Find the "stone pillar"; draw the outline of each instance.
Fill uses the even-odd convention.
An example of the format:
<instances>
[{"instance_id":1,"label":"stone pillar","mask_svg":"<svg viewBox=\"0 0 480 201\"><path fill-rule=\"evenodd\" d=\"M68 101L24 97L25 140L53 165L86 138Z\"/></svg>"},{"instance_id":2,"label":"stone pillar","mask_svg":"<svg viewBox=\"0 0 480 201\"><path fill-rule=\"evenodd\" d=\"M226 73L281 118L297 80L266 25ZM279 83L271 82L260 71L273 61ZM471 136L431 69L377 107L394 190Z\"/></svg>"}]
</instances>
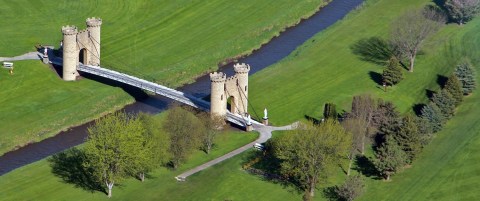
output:
<instances>
[{"instance_id":1,"label":"stone pillar","mask_svg":"<svg viewBox=\"0 0 480 201\"><path fill-rule=\"evenodd\" d=\"M226 104L227 106L227 98L225 92L226 75L224 73L218 72L220 73L215 72L214 73L210 73L211 87L211 94L210 99L211 103L211 107L210 109L211 115L224 116L226 115L227 111Z\"/></svg>"},{"instance_id":2,"label":"stone pillar","mask_svg":"<svg viewBox=\"0 0 480 201\"><path fill-rule=\"evenodd\" d=\"M266 126L268 126L268 116L267 118L263 118L263 122L262 123Z\"/></svg>"},{"instance_id":3,"label":"stone pillar","mask_svg":"<svg viewBox=\"0 0 480 201\"><path fill-rule=\"evenodd\" d=\"M88 18L86 21L87 29L89 36L89 43L90 45L87 58L88 58L87 65L100 66L100 48L101 40L100 35L102 20L99 18Z\"/></svg>"},{"instance_id":4,"label":"stone pillar","mask_svg":"<svg viewBox=\"0 0 480 201\"><path fill-rule=\"evenodd\" d=\"M63 40L63 80L68 81L73 81L77 79L75 78L79 75L77 71L77 66L79 58L77 47L77 35L78 31L76 27L74 26L64 26L63 28L62 26Z\"/></svg>"},{"instance_id":5,"label":"stone pillar","mask_svg":"<svg viewBox=\"0 0 480 201\"><path fill-rule=\"evenodd\" d=\"M239 95L240 96L238 102L237 100L238 106L238 113L243 115L247 113L248 105L248 74L250 70L250 66L247 64L241 63L243 64L238 63L234 65L234 68L235 74L237 78L237 88Z\"/></svg>"}]
</instances>

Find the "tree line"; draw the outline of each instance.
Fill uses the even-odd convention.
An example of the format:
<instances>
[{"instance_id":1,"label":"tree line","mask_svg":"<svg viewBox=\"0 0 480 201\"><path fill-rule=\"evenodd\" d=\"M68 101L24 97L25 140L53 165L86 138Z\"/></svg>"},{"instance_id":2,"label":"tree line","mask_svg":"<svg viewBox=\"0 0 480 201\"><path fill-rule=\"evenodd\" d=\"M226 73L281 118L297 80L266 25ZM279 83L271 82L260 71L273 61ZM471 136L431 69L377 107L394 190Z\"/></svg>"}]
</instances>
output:
<instances>
[{"instance_id":1,"label":"tree line","mask_svg":"<svg viewBox=\"0 0 480 201\"><path fill-rule=\"evenodd\" d=\"M99 184L97 188L106 189L107 196L112 197L112 188L126 178L134 177L143 182L146 174L161 166L166 166L175 169L185 162L194 151L201 150L209 154L215 143L215 139L220 133L225 123L221 117L211 116L207 113L196 111L190 108L174 106L167 111L166 118L162 121L153 115L142 113L136 115L117 112L96 120L94 125L88 128L88 137L82 149L77 149L80 153L82 164L87 177L92 179L86 182ZM57 153L52 159L60 159Z\"/></svg>"}]
</instances>

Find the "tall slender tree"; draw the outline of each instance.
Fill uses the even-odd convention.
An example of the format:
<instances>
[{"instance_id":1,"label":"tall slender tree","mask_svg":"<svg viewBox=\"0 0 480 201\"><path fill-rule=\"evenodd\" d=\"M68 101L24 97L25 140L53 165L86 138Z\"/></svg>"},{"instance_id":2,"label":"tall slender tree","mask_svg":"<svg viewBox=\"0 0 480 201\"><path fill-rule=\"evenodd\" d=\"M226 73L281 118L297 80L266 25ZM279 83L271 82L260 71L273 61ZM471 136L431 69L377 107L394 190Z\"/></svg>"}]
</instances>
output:
<instances>
[{"instance_id":1,"label":"tall slender tree","mask_svg":"<svg viewBox=\"0 0 480 201\"><path fill-rule=\"evenodd\" d=\"M464 95L467 95L473 92L476 88L477 83L476 82L476 72L473 67L472 69L472 65L468 60L464 60L457 66L455 70L455 74L458 78L461 83Z\"/></svg>"},{"instance_id":2,"label":"tall slender tree","mask_svg":"<svg viewBox=\"0 0 480 201\"><path fill-rule=\"evenodd\" d=\"M449 14L451 19L452 19L456 22L461 25L473 19L480 11L480 1L478 0L446 0L444 6L447 10Z\"/></svg>"},{"instance_id":3,"label":"tall slender tree","mask_svg":"<svg viewBox=\"0 0 480 201\"><path fill-rule=\"evenodd\" d=\"M386 142L377 149L375 153L375 158L373 159L373 163L382 176L387 180L390 180L390 176L394 174L405 165L406 157L405 153L393 138L387 135Z\"/></svg>"},{"instance_id":4,"label":"tall slender tree","mask_svg":"<svg viewBox=\"0 0 480 201\"><path fill-rule=\"evenodd\" d=\"M402 123L398 132L392 135L395 140L402 149L407 155L405 162L411 164L416 157L420 152L422 147L421 142L421 135L418 130L418 126L417 125L414 116L408 115L403 118Z\"/></svg>"},{"instance_id":5,"label":"tall slender tree","mask_svg":"<svg viewBox=\"0 0 480 201\"><path fill-rule=\"evenodd\" d=\"M452 74L448 79L448 80L445 85L444 90L445 90L451 94L455 101L455 105L458 106L463 100L463 95L462 86L459 80L455 74Z\"/></svg>"},{"instance_id":6,"label":"tall slender tree","mask_svg":"<svg viewBox=\"0 0 480 201\"><path fill-rule=\"evenodd\" d=\"M376 101L369 95L361 95L359 96L355 96L353 97L351 114L350 112L349 117L350 118L354 118L361 119L363 123L362 127L364 135L361 137L362 145L361 143L360 153L363 155L365 151L366 138L368 137L370 133L369 130L372 125L374 115L376 111L376 106L377 108Z\"/></svg>"}]
</instances>

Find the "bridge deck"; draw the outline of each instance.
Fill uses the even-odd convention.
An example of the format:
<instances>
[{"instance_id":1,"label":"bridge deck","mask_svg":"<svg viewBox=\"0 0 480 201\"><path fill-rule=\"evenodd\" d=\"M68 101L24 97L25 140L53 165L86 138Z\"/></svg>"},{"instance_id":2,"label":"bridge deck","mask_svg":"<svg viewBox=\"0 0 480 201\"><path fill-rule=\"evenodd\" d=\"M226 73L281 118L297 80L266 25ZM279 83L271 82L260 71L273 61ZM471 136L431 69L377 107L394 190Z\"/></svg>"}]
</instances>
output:
<instances>
[{"instance_id":1,"label":"bridge deck","mask_svg":"<svg viewBox=\"0 0 480 201\"><path fill-rule=\"evenodd\" d=\"M179 102L205 111L209 111L210 107L210 103L199 98L161 85L142 79L122 73L108 69L99 67L98 66L82 65L80 64L77 68L78 71L84 72L96 75L102 77L110 79L146 90L169 98ZM227 112L227 121L228 121L239 126L245 127L246 119L239 115ZM252 123L257 124L261 124L253 120L252 119Z\"/></svg>"}]
</instances>

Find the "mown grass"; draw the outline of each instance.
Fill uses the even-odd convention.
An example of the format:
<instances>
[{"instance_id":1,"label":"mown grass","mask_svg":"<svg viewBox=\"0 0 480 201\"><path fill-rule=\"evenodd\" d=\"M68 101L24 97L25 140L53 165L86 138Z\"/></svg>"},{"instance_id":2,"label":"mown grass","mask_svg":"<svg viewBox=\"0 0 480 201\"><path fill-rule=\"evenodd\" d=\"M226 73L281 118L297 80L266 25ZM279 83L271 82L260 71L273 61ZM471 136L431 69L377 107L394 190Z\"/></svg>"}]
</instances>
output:
<instances>
[{"instance_id":1,"label":"mown grass","mask_svg":"<svg viewBox=\"0 0 480 201\"><path fill-rule=\"evenodd\" d=\"M219 0L205 1L197 0L193 1L187 0L121 1L111 0L101 1L91 0L69 1L44 0L40 1L19 0L4 2L0 10L0 16L3 20L0 26L0 56L13 56L34 50L34 45L38 43L58 46L62 36L60 29L63 25L75 25L81 28L85 28L85 18L95 16L103 19L102 34L102 66L118 69L139 76L153 78L160 83L170 86L177 86L193 80L193 78L205 72L217 69L217 64L226 59L249 53L254 49L267 42L287 26L294 25L300 18L312 15L320 6L324 5L325 0L300 1L292 0L263 0L227 1Z\"/></svg>"},{"instance_id":2,"label":"mown grass","mask_svg":"<svg viewBox=\"0 0 480 201\"><path fill-rule=\"evenodd\" d=\"M323 4L324 0L303 1L287 0L277 1L271 0L225 1L217 0L211 1L163 0L147 1L143 0L127 1L106 0L102 1L89 0L69 1L45 0L39 1L20 0L2 2L0 9L0 16L2 20L0 24L0 57L14 56L35 50L34 46L39 43L58 46L62 36L60 29L64 25L76 25L81 29L85 29L85 18L93 16L103 18L102 35L102 66L115 69L162 83L171 86L179 86L208 71L216 70L218 63L228 58L247 53L269 40L286 26L293 25L302 17L311 15ZM6 69L0 72L0 155L17 146L47 138L61 130L91 120L121 107L134 100L119 89L86 80L78 82L68 83L60 81L54 73L38 62L15 62L15 75L8 78Z\"/></svg>"},{"instance_id":3,"label":"mown grass","mask_svg":"<svg viewBox=\"0 0 480 201\"><path fill-rule=\"evenodd\" d=\"M182 183L177 182L174 177L183 172L189 169L225 154L252 141L258 137L258 133L247 133L235 131L229 131L221 134L218 138L217 144L209 155L201 151L197 151L188 159L187 163L181 165L179 169L175 170L170 170L166 168L160 168L148 175L145 182L143 183L135 179L127 179L119 185L114 187L112 200L199 200L198 190L204 189L207 192L215 193L215 189L222 187L210 181L218 181L226 178L216 177L220 174L215 171L211 172L210 169L217 169L217 166L206 170L210 172L206 180L197 180L198 177L206 178L203 172L192 176L188 178L188 182ZM103 192L95 191L91 192L80 188L76 188L74 184L65 183L62 179L52 174L50 164L45 158L44 160L25 166L5 175L0 178L0 194L3 200L109 200ZM241 172L237 163L228 162L230 169L224 169L223 172ZM197 192L192 195L192 191Z\"/></svg>"},{"instance_id":4,"label":"mown grass","mask_svg":"<svg viewBox=\"0 0 480 201\"><path fill-rule=\"evenodd\" d=\"M386 0L367 1L365 7L348 15L347 18L315 36L282 61L253 75L250 84L250 101L257 111L266 106L269 110L270 122L281 125L290 123L300 119L305 119L305 115L321 119L324 103L331 102L337 104L337 111L349 111L352 96L366 93L394 102L402 112L412 111L412 107L417 103L427 102L426 89L438 90L437 76L446 74L452 70L454 66L450 60L445 61L445 51L448 50L449 38L462 30L456 25L448 25L437 34L426 41L423 53L417 57L415 73L404 72L406 77L401 83L384 93L382 87L373 80L371 76L382 72L383 67L376 64L364 61L352 52L351 46L360 40L375 36L387 38L390 30L389 26L392 20L409 9L419 8L431 2L427 0L406 0L402 1Z\"/></svg>"},{"instance_id":5,"label":"mown grass","mask_svg":"<svg viewBox=\"0 0 480 201\"><path fill-rule=\"evenodd\" d=\"M6 69L0 68L0 155L19 146L38 141L49 137L70 126L82 123L101 116L108 112L118 110L122 106L135 100L131 97L120 88L110 86L90 80L84 79L77 82L65 82L61 80L53 70L38 61L24 61L15 63L14 75L9 75Z\"/></svg>"}]
</instances>

